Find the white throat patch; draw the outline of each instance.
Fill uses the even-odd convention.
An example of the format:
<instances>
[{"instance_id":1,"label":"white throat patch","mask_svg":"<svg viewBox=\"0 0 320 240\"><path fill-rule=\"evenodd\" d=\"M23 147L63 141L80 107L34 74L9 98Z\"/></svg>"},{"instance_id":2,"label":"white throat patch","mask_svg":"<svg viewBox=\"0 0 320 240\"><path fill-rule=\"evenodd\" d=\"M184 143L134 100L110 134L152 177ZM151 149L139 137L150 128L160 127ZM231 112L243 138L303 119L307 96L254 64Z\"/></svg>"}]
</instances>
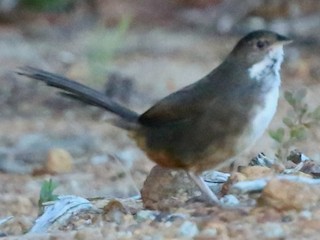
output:
<instances>
[{"instance_id":1,"label":"white throat patch","mask_svg":"<svg viewBox=\"0 0 320 240\"><path fill-rule=\"evenodd\" d=\"M272 74L279 75L280 67L283 60L283 47L284 46L280 45L279 46L273 47L268 53L263 60L255 64L251 67L248 70L250 78L259 81L264 78L270 74Z\"/></svg>"}]
</instances>

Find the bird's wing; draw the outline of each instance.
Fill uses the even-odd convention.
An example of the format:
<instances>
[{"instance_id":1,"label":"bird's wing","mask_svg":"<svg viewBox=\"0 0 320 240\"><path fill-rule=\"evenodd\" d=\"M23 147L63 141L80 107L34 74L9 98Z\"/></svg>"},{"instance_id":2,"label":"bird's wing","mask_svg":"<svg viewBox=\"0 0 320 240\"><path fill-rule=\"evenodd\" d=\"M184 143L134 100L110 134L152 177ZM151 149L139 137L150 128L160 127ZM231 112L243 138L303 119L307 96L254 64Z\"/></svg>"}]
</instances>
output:
<instances>
[{"instance_id":1,"label":"bird's wing","mask_svg":"<svg viewBox=\"0 0 320 240\"><path fill-rule=\"evenodd\" d=\"M189 120L197 116L206 110L205 108L208 106L207 102L214 102L215 96L214 92L209 93L207 87L206 89L207 84L202 84L199 82L197 82L169 95L161 100L148 110L139 117L139 122L144 125L164 125L186 120Z\"/></svg>"}]
</instances>

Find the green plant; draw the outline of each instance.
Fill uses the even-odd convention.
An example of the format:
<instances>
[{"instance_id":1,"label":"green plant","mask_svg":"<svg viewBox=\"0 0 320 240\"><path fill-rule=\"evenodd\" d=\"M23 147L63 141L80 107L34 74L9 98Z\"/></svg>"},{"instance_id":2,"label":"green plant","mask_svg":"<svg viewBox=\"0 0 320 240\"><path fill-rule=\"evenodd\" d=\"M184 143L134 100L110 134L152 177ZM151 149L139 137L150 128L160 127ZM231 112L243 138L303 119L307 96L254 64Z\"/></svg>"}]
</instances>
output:
<instances>
[{"instance_id":1,"label":"green plant","mask_svg":"<svg viewBox=\"0 0 320 240\"><path fill-rule=\"evenodd\" d=\"M285 116L282 120L284 127L279 127L278 129L269 131L269 135L272 139L276 141L278 145L276 155L277 160L285 161L291 147L298 142L305 140L309 135L311 129L320 123L320 106L316 107L315 109L311 110L306 102L305 98L307 94L306 89L301 89L293 92L287 91L283 94L286 101L287 101L291 108L288 112L286 118Z\"/></svg>"},{"instance_id":2,"label":"green plant","mask_svg":"<svg viewBox=\"0 0 320 240\"><path fill-rule=\"evenodd\" d=\"M113 29L107 29L104 27L99 27L93 32L91 37L88 42L87 56L89 65L91 78L100 83L105 81L106 74L106 70L114 58L115 53L119 49L128 30L130 25L131 19L130 17L123 17L117 26Z\"/></svg>"},{"instance_id":3,"label":"green plant","mask_svg":"<svg viewBox=\"0 0 320 240\"><path fill-rule=\"evenodd\" d=\"M44 208L43 204L47 202L53 201L57 200L58 196L58 195L53 194L53 192L57 187L58 186L57 183L53 182L51 178L49 181L46 180L42 183L40 192L39 201L38 199L39 214L40 216L43 212Z\"/></svg>"}]
</instances>

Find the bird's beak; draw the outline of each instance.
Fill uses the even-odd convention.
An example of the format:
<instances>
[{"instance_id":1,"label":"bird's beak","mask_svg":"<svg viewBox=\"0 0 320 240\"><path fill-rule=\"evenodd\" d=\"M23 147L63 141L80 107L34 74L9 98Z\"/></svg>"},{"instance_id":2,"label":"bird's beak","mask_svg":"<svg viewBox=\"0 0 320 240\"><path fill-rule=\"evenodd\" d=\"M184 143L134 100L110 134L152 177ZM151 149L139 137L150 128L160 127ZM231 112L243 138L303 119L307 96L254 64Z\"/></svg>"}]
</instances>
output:
<instances>
[{"instance_id":1,"label":"bird's beak","mask_svg":"<svg viewBox=\"0 0 320 240\"><path fill-rule=\"evenodd\" d=\"M290 44L293 40L287 37L280 35L278 35L277 38L277 42L275 44L285 45Z\"/></svg>"},{"instance_id":2,"label":"bird's beak","mask_svg":"<svg viewBox=\"0 0 320 240\"><path fill-rule=\"evenodd\" d=\"M279 44L284 45L285 45L289 44L293 42L293 40L289 39L281 41L280 40Z\"/></svg>"},{"instance_id":3,"label":"bird's beak","mask_svg":"<svg viewBox=\"0 0 320 240\"><path fill-rule=\"evenodd\" d=\"M293 42L294 41L288 38L285 39L281 39L272 44L270 47L272 49L279 47L281 47L285 45L289 44Z\"/></svg>"}]
</instances>

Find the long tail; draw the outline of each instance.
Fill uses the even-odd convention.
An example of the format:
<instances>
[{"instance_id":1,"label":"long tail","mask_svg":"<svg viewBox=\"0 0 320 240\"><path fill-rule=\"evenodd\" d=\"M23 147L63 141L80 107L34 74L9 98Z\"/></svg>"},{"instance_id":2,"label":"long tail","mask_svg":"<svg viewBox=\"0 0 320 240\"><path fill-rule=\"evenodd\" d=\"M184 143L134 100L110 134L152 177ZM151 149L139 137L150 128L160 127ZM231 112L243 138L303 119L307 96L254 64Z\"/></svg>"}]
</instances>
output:
<instances>
[{"instance_id":1,"label":"long tail","mask_svg":"<svg viewBox=\"0 0 320 240\"><path fill-rule=\"evenodd\" d=\"M81 101L107 110L117 115L127 122L130 123L136 123L138 119L139 115L135 112L128 109L111 100L109 97L98 91L88 87L75 81L68 79L62 76L31 67L23 67L16 72L20 75L26 76L30 78L44 82L48 85L65 91L62 94L67 96Z\"/></svg>"}]
</instances>

